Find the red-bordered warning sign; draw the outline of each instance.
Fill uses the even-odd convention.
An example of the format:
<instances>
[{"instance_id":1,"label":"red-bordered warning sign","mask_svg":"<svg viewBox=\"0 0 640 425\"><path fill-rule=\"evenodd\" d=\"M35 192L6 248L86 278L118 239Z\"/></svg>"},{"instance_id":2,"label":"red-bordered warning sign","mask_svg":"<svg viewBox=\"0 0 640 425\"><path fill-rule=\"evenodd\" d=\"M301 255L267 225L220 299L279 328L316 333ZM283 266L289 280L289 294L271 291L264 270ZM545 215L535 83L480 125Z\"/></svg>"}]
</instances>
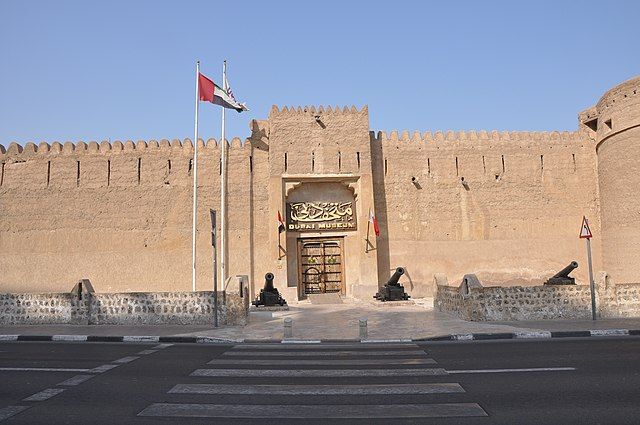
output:
<instances>
[{"instance_id":1,"label":"red-bordered warning sign","mask_svg":"<svg viewBox=\"0 0 640 425\"><path fill-rule=\"evenodd\" d=\"M584 215L583 218L580 234L579 238L585 238L589 239L592 238L592 234L590 229L589 226L588 221Z\"/></svg>"}]
</instances>

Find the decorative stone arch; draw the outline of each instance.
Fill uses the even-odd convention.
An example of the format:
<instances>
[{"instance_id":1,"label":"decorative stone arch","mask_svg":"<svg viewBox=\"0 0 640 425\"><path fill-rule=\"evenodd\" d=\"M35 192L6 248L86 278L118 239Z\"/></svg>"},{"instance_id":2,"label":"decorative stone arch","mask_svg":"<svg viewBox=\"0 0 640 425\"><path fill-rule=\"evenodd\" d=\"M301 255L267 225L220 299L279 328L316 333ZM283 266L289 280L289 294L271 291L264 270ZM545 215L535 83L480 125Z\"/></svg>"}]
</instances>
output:
<instances>
[{"instance_id":1,"label":"decorative stone arch","mask_svg":"<svg viewBox=\"0 0 640 425\"><path fill-rule=\"evenodd\" d=\"M285 211L284 217L287 227L289 222L286 204L300 202L352 202L355 223L362 222L357 217L363 207L358 202L361 191L361 183L360 176L349 174L326 174L324 175L288 175L282 176L281 196L282 210ZM287 282L293 290L292 296L304 296L304 284L300 277L301 266L299 254L300 242L304 240L315 239L321 240L326 244L328 239L340 240L339 244L341 252L340 256L344 256L340 262L347 265L347 269L343 269L342 278L359 275L359 252L358 248L360 227L352 229L340 229L326 230L318 229L302 231L290 230L286 231L286 252ZM343 283L350 283L343 279ZM351 289L347 287L347 292Z\"/></svg>"},{"instance_id":2,"label":"decorative stone arch","mask_svg":"<svg viewBox=\"0 0 640 425\"><path fill-rule=\"evenodd\" d=\"M354 201L358 199L359 190L359 176L351 175L320 175L306 176L295 176L283 177L283 199L286 200L296 190L300 188L305 184L339 183L349 190L353 194Z\"/></svg>"}]
</instances>

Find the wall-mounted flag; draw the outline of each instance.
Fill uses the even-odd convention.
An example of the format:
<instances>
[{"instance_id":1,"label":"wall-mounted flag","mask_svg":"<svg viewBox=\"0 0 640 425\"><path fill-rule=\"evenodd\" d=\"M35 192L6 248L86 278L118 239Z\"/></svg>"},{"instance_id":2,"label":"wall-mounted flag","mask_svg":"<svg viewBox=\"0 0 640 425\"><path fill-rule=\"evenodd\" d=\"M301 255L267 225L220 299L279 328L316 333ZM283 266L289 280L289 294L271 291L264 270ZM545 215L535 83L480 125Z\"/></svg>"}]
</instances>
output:
<instances>
[{"instance_id":1,"label":"wall-mounted flag","mask_svg":"<svg viewBox=\"0 0 640 425\"><path fill-rule=\"evenodd\" d=\"M285 224L279 210L277 214L278 226L278 232L281 233L285 231L286 229Z\"/></svg>"},{"instance_id":2,"label":"wall-mounted flag","mask_svg":"<svg viewBox=\"0 0 640 425\"><path fill-rule=\"evenodd\" d=\"M371 211L370 209L369 221L373 226L376 237L380 236L380 232L377 219L374 214L372 209Z\"/></svg>"}]
</instances>

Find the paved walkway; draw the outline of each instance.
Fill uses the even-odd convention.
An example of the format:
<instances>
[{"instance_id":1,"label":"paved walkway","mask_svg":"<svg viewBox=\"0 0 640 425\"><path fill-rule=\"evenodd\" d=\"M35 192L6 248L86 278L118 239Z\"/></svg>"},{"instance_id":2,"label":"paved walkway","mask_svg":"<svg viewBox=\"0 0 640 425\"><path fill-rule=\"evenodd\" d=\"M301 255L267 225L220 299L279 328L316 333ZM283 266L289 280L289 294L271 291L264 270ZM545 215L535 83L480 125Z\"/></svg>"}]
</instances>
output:
<instances>
[{"instance_id":1,"label":"paved walkway","mask_svg":"<svg viewBox=\"0 0 640 425\"><path fill-rule=\"evenodd\" d=\"M0 335L108 335L203 336L234 340L257 339L283 339L283 320L288 317L293 320L293 338L311 340L324 339L359 339L359 319L367 318L369 339L416 339L456 334L533 332L548 331L579 331L609 329L640 329L640 318L625 319L581 320L518 321L510 322L472 322L461 320L450 314L433 311L433 299L422 299L411 305L376 304L357 300L347 300L342 304L324 304L316 305L304 302L291 305L289 311L271 312L263 311L250 313L250 323L243 327L213 328L209 326L152 325L130 326L93 325L89 326L67 325L34 325L0 326Z\"/></svg>"}]
</instances>

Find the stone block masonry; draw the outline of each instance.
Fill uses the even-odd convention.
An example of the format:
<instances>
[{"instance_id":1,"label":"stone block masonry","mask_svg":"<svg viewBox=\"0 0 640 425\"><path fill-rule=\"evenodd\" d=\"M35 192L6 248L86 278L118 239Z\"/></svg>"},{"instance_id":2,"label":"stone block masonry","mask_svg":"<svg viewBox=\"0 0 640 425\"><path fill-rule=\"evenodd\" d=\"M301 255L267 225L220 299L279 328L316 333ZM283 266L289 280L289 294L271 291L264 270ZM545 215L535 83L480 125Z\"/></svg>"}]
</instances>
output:
<instances>
[{"instance_id":1,"label":"stone block masonry","mask_svg":"<svg viewBox=\"0 0 640 425\"><path fill-rule=\"evenodd\" d=\"M590 289L588 285L546 285L527 287L518 286L504 287L478 287L468 288L450 286L441 279L436 284L437 288L434 306L438 311L454 313L463 320L480 321L541 320L550 319L588 319L592 318ZM640 317L640 283L614 285L606 273L601 272L596 285L596 300L597 316L603 318Z\"/></svg>"},{"instance_id":2,"label":"stone block masonry","mask_svg":"<svg viewBox=\"0 0 640 425\"><path fill-rule=\"evenodd\" d=\"M0 294L0 324L86 324L107 325L173 324L188 325L214 325L214 293L210 291L196 292L117 293L111 294L96 293L84 294L80 300L75 294L60 293L38 294ZM246 325L248 311L248 294L218 292L218 319L220 325Z\"/></svg>"},{"instance_id":3,"label":"stone block masonry","mask_svg":"<svg viewBox=\"0 0 640 425\"><path fill-rule=\"evenodd\" d=\"M86 315L87 305L85 300L79 300L74 294L68 293L36 294L29 294L21 293L19 294L0 294L0 324L87 324L87 319Z\"/></svg>"}]
</instances>

